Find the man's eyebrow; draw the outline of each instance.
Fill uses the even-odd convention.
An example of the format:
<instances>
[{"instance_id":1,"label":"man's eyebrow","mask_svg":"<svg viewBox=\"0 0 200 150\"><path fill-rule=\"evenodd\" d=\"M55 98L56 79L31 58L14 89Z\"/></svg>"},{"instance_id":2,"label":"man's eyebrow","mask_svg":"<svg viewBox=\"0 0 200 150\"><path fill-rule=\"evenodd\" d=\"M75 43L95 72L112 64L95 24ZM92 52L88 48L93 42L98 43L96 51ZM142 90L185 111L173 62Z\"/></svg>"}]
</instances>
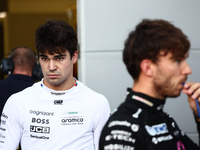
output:
<instances>
[{"instance_id":1,"label":"man's eyebrow","mask_svg":"<svg viewBox=\"0 0 200 150\"><path fill-rule=\"evenodd\" d=\"M66 56L66 54L58 54L60 55L55 55L54 58L56 58Z\"/></svg>"}]
</instances>

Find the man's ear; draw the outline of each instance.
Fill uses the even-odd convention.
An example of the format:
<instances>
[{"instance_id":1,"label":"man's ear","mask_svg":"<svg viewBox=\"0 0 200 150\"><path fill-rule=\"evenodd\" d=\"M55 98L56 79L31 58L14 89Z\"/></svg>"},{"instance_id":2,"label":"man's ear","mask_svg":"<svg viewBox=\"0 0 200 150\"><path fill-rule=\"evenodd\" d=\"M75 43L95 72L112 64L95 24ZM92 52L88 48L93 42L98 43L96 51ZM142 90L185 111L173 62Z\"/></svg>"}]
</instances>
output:
<instances>
[{"instance_id":1,"label":"man's ear","mask_svg":"<svg viewBox=\"0 0 200 150\"><path fill-rule=\"evenodd\" d=\"M140 65L142 72L148 76L153 76L154 72L154 67L152 66L154 66L151 60L146 59L142 60L142 62L140 64Z\"/></svg>"},{"instance_id":2,"label":"man's ear","mask_svg":"<svg viewBox=\"0 0 200 150\"><path fill-rule=\"evenodd\" d=\"M74 65L77 61L78 57L78 51L75 51L73 55L72 60L72 61Z\"/></svg>"}]
</instances>

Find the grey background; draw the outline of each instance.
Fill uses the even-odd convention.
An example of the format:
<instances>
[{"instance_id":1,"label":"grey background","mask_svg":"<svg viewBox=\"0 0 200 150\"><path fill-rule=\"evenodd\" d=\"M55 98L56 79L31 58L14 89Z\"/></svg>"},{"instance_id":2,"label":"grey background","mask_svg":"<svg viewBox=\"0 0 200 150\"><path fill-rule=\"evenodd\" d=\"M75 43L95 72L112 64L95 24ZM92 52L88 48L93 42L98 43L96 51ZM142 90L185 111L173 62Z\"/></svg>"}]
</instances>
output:
<instances>
[{"instance_id":1,"label":"grey background","mask_svg":"<svg viewBox=\"0 0 200 150\"><path fill-rule=\"evenodd\" d=\"M200 13L200 0L195 0L191 1L187 0L139 0L82 0L77 0L78 28L78 36L80 48L80 57L78 63L78 79L92 89L106 96L109 101L112 110L124 101L126 91L127 87L132 87L133 81L126 70L125 66L122 61L122 51L125 39L127 38L129 32L134 29L137 24L144 18L155 19L164 19L170 21L176 26L182 29L183 32L188 36L191 43L191 48L188 60L188 62L193 71L192 75L189 75L188 81L200 82L200 66L199 68L200 60L200 45L199 41L200 37L200 23L199 19ZM171 98L167 100L164 110L168 113L172 115L177 122L180 128L197 143L198 137L195 122L187 101L187 96L182 93L178 98Z\"/></svg>"}]
</instances>

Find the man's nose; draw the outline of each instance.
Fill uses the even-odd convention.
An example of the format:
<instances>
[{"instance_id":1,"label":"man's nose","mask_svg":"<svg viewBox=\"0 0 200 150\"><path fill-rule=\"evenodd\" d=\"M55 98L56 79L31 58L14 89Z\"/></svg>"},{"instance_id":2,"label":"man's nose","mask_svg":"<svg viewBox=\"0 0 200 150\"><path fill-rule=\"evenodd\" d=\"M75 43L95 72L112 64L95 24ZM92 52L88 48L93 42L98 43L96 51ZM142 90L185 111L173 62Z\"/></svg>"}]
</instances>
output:
<instances>
[{"instance_id":1,"label":"man's nose","mask_svg":"<svg viewBox=\"0 0 200 150\"><path fill-rule=\"evenodd\" d=\"M192 72L191 68L190 67L186 61L185 62L182 73L185 74L191 74Z\"/></svg>"},{"instance_id":2,"label":"man's nose","mask_svg":"<svg viewBox=\"0 0 200 150\"><path fill-rule=\"evenodd\" d=\"M52 71L56 70L57 66L56 68L56 62L54 60L50 60L49 63L49 70Z\"/></svg>"}]
</instances>

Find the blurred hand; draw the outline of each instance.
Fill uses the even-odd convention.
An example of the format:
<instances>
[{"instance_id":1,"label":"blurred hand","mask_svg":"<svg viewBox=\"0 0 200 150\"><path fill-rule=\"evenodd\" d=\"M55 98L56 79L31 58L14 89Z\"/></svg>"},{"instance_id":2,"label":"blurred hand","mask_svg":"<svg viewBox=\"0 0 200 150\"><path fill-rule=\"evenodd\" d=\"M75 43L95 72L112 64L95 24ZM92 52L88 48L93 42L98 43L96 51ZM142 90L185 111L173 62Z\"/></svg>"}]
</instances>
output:
<instances>
[{"instance_id":1,"label":"blurred hand","mask_svg":"<svg viewBox=\"0 0 200 150\"><path fill-rule=\"evenodd\" d=\"M186 82L183 87L183 88L182 92L188 95L188 101L191 108L196 115L198 115L197 107L196 104L195 100L197 97L199 104L200 102L200 83L188 82Z\"/></svg>"}]
</instances>

